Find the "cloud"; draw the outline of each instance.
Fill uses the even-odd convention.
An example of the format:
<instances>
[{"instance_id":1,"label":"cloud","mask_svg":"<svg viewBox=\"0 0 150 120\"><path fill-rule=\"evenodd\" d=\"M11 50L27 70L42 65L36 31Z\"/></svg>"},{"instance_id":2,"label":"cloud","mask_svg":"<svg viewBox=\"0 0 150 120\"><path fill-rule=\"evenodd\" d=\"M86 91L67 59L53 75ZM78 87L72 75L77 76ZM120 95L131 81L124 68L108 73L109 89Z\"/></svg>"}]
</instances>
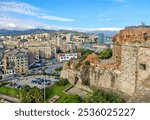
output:
<instances>
[{"instance_id":1,"label":"cloud","mask_svg":"<svg viewBox=\"0 0 150 120\"><path fill-rule=\"evenodd\" d=\"M68 22L72 22L75 20L66 18L56 16L52 16L46 13L48 11L45 11L42 9L31 5L26 3L18 2L0 2L0 12L6 12L13 13L17 13L25 15L27 15L42 19L49 20L59 21Z\"/></svg>"},{"instance_id":2,"label":"cloud","mask_svg":"<svg viewBox=\"0 0 150 120\"><path fill-rule=\"evenodd\" d=\"M24 21L23 19L19 19L10 17L5 17L7 16L3 17L5 16L1 17L0 15L0 29L4 28L5 29L19 30L32 29L39 27L37 26L41 26L44 24L35 21L29 20Z\"/></svg>"},{"instance_id":3,"label":"cloud","mask_svg":"<svg viewBox=\"0 0 150 120\"><path fill-rule=\"evenodd\" d=\"M16 30L25 30L38 28L45 29L51 29L55 30L64 29L70 28L68 27L61 26L55 25L51 25L42 23L35 20L29 19L23 20L25 19L15 18L11 17L13 16L9 17L4 15L0 15L0 29Z\"/></svg>"},{"instance_id":4,"label":"cloud","mask_svg":"<svg viewBox=\"0 0 150 120\"><path fill-rule=\"evenodd\" d=\"M63 18L54 16L42 15L37 17L40 18L48 20L52 20L61 21L73 22L74 20L73 19Z\"/></svg>"},{"instance_id":5,"label":"cloud","mask_svg":"<svg viewBox=\"0 0 150 120\"><path fill-rule=\"evenodd\" d=\"M1 29L5 28L3 29L16 30L22 30L33 29L37 28L46 29L61 30L61 29L68 30L78 31L82 32L95 31L118 31L124 28L107 27L95 28L84 28L72 27L66 26L52 25L43 23L36 20L30 19L14 18L16 17L10 16L9 16L1 14L0 17L0 29ZM101 15L98 16L101 17ZM109 21L109 18L108 19Z\"/></svg>"},{"instance_id":6,"label":"cloud","mask_svg":"<svg viewBox=\"0 0 150 120\"><path fill-rule=\"evenodd\" d=\"M0 16L0 29L1 29L5 28L3 29L16 30L22 30L33 29L38 28L45 29L60 30L64 29L65 30L79 31L81 32L96 31L118 31L124 28L105 27L107 28L78 28L66 26L51 25L42 23L34 20L28 19L24 20L24 19L15 18L7 16L1 15Z\"/></svg>"},{"instance_id":7,"label":"cloud","mask_svg":"<svg viewBox=\"0 0 150 120\"><path fill-rule=\"evenodd\" d=\"M16 26L14 23L8 23L8 27L13 28L17 27Z\"/></svg>"}]
</instances>

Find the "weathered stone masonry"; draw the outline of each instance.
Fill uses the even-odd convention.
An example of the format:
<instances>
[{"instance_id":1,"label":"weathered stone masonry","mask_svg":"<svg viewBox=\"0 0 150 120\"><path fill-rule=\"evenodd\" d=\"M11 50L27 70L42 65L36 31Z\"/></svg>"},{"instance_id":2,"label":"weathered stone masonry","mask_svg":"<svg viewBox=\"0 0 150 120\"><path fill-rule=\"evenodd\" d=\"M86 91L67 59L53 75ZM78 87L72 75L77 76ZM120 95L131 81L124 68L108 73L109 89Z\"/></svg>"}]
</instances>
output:
<instances>
[{"instance_id":1,"label":"weathered stone masonry","mask_svg":"<svg viewBox=\"0 0 150 120\"><path fill-rule=\"evenodd\" d=\"M124 93L129 96L131 96L136 92L138 88L142 86L144 82L150 74L150 28L138 27L140 28L128 28L120 31L120 33L115 36L114 35L113 44L114 44L113 55L114 62L113 63L105 64L97 63L99 64L91 64L90 66L82 65L80 71L77 71L76 69L69 67L66 66L68 65L64 65L64 67L61 73L61 77L64 78L68 78L71 83L71 84L75 85L80 88L84 89L88 89L88 86L83 84L84 83L83 81L85 80L89 82L90 86L94 86L100 88L108 88L114 90L120 91Z\"/></svg>"}]
</instances>

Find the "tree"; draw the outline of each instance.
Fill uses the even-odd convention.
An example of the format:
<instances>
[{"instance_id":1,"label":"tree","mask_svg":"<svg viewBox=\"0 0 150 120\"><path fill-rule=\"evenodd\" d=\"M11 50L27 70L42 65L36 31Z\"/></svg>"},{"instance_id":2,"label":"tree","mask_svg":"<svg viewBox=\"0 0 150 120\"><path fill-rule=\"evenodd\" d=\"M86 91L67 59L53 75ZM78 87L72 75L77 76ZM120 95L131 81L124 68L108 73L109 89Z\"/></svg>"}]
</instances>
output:
<instances>
[{"instance_id":1,"label":"tree","mask_svg":"<svg viewBox=\"0 0 150 120\"><path fill-rule=\"evenodd\" d=\"M31 103L39 103L43 102L43 94L41 90L37 87L35 87L35 86L31 88L29 92L30 93Z\"/></svg>"},{"instance_id":2,"label":"tree","mask_svg":"<svg viewBox=\"0 0 150 120\"><path fill-rule=\"evenodd\" d=\"M81 55L84 56L85 55L86 56L93 53L95 52L92 50L86 49L88 50L82 49L81 50Z\"/></svg>"},{"instance_id":3,"label":"tree","mask_svg":"<svg viewBox=\"0 0 150 120\"><path fill-rule=\"evenodd\" d=\"M111 57L112 57L112 51L109 47L108 49L103 50L105 51L100 52L100 54L99 54L101 59L107 59Z\"/></svg>"},{"instance_id":4,"label":"tree","mask_svg":"<svg viewBox=\"0 0 150 120\"><path fill-rule=\"evenodd\" d=\"M0 81L2 78L2 76L0 76Z\"/></svg>"},{"instance_id":5,"label":"tree","mask_svg":"<svg viewBox=\"0 0 150 120\"><path fill-rule=\"evenodd\" d=\"M20 92L20 101L24 103L26 103L30 102L30 97L29 93L30 87L31 86L27 85L23 87Z\"/></svg>"},{"instance_id":6,"label":"tree","mask_svg":"<svg viewBox=\"0 0 150 120\"><path fill-rule=\"evenodd\" d=\"M29 86L28 85L24 86L21 90L20 94L20 98L21 102L26 103L39 103L43 102L43 93L40 89L36 87L32 87L32 88Z\"/></svg>"},{"instance_id":7,"label":"tree","mask_svg":"<svg viewBox=\"0 0 150 120\"><path fill-rule=\"evenodd\" d=\"M17 49L17 46L15 45L14 49Z\"/></svg>"}]
</instances>

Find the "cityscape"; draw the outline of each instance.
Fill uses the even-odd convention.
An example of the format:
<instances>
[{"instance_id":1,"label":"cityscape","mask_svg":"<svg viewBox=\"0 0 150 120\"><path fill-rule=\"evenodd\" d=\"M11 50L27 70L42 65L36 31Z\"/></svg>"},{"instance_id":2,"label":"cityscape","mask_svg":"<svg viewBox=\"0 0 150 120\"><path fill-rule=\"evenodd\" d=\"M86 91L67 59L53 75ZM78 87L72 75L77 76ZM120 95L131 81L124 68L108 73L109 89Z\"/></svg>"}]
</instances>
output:
<instances>
[{"instance_id":1,"label":"cityscape","mask_svg":"<svg viewBox=\"0 0 150 120\"><path fill-rule=\"evenodd\" d=\"M34 0L29 1L29 0L8 1L2 0L0 3L0 102L3 103L150 103L150 67L150 22L148 17L144 13L149 10L147 5L149 1L145 0L135 3L135 1L129 2L129 0L94 0L96 1L89 0L85 4L85 0L81 1L77 0L58 0L49 2L45 0L38 2ZM118 10L122 11L122 18L114 18L119 14ZM111 10L105 10L106 14L103 13L106 8L101 4L105 4ZM136 8L141 5L143 9L139 13ZM117 9L111 6L121 6ZM138 17L142 14L144 18ZM63 9L59 9L61 4ZM72 4L74 9L70 8ZM88 11L90 15L84 11ZM93 8L89 8L90 5ZM130 17L131 21L128 20Z\"/></svg>"}]
</instances>

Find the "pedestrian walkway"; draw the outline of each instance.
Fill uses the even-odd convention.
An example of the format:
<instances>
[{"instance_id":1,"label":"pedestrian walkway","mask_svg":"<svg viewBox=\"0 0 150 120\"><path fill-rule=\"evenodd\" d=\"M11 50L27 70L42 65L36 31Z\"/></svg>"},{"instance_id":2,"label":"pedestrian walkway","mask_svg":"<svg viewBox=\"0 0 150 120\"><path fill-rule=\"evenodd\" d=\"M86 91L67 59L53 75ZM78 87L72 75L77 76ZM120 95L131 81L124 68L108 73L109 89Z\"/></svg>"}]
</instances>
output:
<instances>
[{"instance_id":1,"label":"pedestrian walkway","mask_svg":"<svg viewBox=\"0 0 150 120\"><path fill-rule=\"evenodd\" d=\"M72 88L67 91L67 92L72 94L76 94L83 98L84 97L88 94L88 92L79 88L75 87L72 87Z\"/></svg>"},{"instance_id":2,"label":"pedestrian walkway","mask_svg":"<svg viewBox=\"0 0 150 120\"><path fill-rule=\"evenodd\" d=\"M19 99L12 97L6 95L0 94L0 98L5 99L3 100L7 100L14 103L20 103Z\"/></svg>"},{"instance_id":3,"label":"pedestrian walkway","mask_svg":"<svg viewBox=\"0 0 150 120\"><path fill-rule=\"evenodd\" d=\"M49 101L49 103L54 103L61 97L57 95L53 96Z\"/></svg>"}]
</instances>

